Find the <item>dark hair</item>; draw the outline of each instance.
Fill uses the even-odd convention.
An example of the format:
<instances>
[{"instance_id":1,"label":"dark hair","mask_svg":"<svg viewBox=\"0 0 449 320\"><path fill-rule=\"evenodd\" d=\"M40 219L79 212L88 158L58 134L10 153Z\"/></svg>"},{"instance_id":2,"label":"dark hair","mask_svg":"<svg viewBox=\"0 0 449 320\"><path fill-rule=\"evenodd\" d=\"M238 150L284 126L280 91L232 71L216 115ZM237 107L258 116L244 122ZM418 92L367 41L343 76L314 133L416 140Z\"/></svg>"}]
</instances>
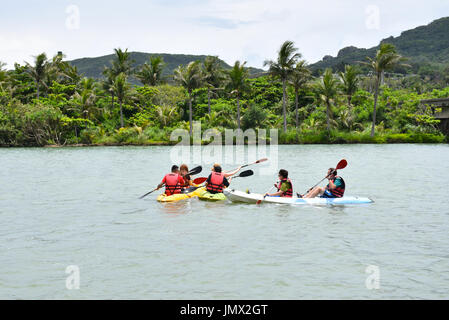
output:
<instances>
[{"instance_id":1,"label":"dark hair","mask_svg":"<svg viewBox=\"0 0 449 320\"><path fill-rule=\"evenodd\" d=\"M221 173L222 171L222 170L221 166L217 165L215 166L214 167L214 171L218 173Z\"/></svg>"},{"instance_id":2,"label":"dark hair","mask_svg":"<svg viewBox=\"0 0 449 320\"><path fill-rule=\"evenodd\" d=\"M179 167L177 165L173 165L171 169L172 172L174 172L178 171Z\"/></svg>"},{"instance_id":3,"label":"dark hair","mask_svg":"<svg viewBox=\"0 0 449 320\"><path fill-rule=\"evenodd\" d=\"M331 173L329 174L336 175L337 175L337 170L334 168L329 168L329 169Z\"/></svg>"},{"instance_id":4,"label":"dark hair","mask_svg":"<svg viewBox=\"0 0 449 320\"><path fill-rule=\"evenodd\" d=\"M284 178L288 178L288 171L284 169L282 169L279 171L279 175L280 175Z\"/></svg>"}]
</instances>

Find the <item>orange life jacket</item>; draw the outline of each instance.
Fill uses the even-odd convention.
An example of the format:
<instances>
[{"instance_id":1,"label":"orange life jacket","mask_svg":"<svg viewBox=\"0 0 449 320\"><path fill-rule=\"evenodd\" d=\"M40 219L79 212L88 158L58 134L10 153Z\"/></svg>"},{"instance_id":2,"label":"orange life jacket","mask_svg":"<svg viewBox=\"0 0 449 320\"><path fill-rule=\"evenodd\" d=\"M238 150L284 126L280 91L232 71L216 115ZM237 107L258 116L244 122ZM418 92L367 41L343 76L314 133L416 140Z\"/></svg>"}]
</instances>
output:
<instances>
[{"instance_id":1,"label":"orange life jacket","mask_svg":"<svg viewBox=\"0 0 449 320\"><path fill-rule=\"evenodd\" d=\"M286 179L281 180L277 186L278 191L282 190L281 189L282 183L287 182L291 183L290 184L290 189L286 190L288 191L283 192L282 197L292 197L293 195L293 185L290 179L288 178Z\"/></svg>"},{"instance_id":2,"label":"orange life jacket","mask_svg":"<svg viewBox=\"0 0 449 320\"><path fill-rule=\"evenodd\" d=\"M328 189L330 193L331 193L337 197L339 198L343 197L345 190L345 184L344 179L339 176L337 176L330 181L335 182L336 178L340 178L342 183L342 186L336 188L331 190L330 188L329 190L329 186L328 184Z\"/></svg>"},{"instance_id":3,"label":"orange life jacket","mask_svg":"<svg viewBox=\"0 0 449 320\"><path fill-rule=\"evenodd\" d=\"M223 182L225 177L224 177L223 173L213 172L212 172L210 180L207 185L207 191L217 193L222 193L223 191L224 186Z\"/></svg>"},{"instance_id":4,"label":"orange life jacket","mask_svg":"<svg viewBox=\"0 0 449 320\"><path fill-rule=\"evenodd\" d=\"M165 176L165 194L168 196L181 193L182 189L182 187L180 183L179 182L179 175L174 173L170 173Z\"/></svg>"}]
</instances>

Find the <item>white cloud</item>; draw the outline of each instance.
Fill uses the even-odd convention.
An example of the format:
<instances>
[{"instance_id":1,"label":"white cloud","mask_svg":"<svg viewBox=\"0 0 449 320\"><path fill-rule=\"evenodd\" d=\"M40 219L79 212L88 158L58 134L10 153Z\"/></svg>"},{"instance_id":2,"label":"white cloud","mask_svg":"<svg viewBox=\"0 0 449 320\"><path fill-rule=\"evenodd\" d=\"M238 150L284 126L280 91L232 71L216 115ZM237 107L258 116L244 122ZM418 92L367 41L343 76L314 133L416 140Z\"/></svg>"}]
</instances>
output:
<instances>
[{"instance_id":1,"label":"white cloud","mask_svg":"<svg viewBox=\"0 0 449 320\"><path fill-rule=\"evenodd\" d=\"M65 26L66 13L64 5L54 6L43 4L41 10L45 11L46 19L40 21L37 29L35 21L26 22L26 16L19 19L13 16L5 22L5 26L0 33L0 60L6 62L11 66L14 61L21 62L40 52L44 51L51 55L62 49L69 59L110 54L115 47L128 48L132 51L218 55L231 65L236 60L247 60L250 66L261 67L264 60L274 58L281 43L288 39L292 40L311 64L328 54L336 55L340 48L350 45L365 47L374 46L383 38L393 35L397 36L403 30L429 23L434 19L449 15L449 5L437 0L419 1L387 0L317 0L313 2L302 0L243 0L151 1L129 0L124 8L121 2L108 1L108 5L85 0L73 1L80 7L80 30L68 30ZM378 6L380 17L379 30L366 28L366 8L370 5ZM16 10L16 14L27 15L24 11ZM29 12L30 16L36 16L35 12Z\"/></svg>"}]
</instances>

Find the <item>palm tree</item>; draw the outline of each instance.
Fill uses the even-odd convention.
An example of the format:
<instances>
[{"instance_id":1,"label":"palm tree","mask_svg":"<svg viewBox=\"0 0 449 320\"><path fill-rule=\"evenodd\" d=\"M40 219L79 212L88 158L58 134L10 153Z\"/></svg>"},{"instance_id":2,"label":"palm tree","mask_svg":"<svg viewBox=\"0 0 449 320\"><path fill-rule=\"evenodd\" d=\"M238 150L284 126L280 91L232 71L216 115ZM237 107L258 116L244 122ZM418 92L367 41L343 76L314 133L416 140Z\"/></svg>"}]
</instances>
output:
<instances>
[{"instance_id":1,"label":"palm tree","mask_svg":"<svg viewBox=\"0 0 449 320\"><path fill-rule=\"evenodd\" d=\"M385 43L381 45L374 58L366 57L370 62L362 62L370 67L374 72L376 78L375 89L374 103L373 114L373 119L371 133L371 137L373 137L375 132L376 117L376 113L379 90L383 76L384 72L392 69L398 66L408 66L408 65L401 63L406 59L398 54L394 45Z\"/></svg>"},{"instance_id":2,"label":"palm tree","mask_svg":"<svg viewBox=\"0 0 449 320\"><path fill-rule=\"evenodd\" d=\"M36 94L38 101L40 97L40 87L43 81L46 77L49 69L49 62L45 53L42 53L35 57L34 65L33 67L30 63L26 62L26 70L31 76L32 77L36 84L37 89Z\"/></svg>"},{"instance_id":3,"label":"palm tree","mask_svg":"<svg viewBox=\"0 0 449 320\"><path fill-rule=\"evenodd\" d=\"M240 110L240 94L248 89L248 85L247 81L249 74L248 69L244 66L246 65L246 61L241 64L240 61L236 61L232 69L228 71L229 81L227 86L231 93L236 95L237 105L237 119L238 129L242 128L241 127Z\"/></svg>"},{"instance_id":4,"label":"palm tree","mask_svg":"<svg viewBox=\"0 0 449 320\"><path fill-rule=\"evenodd\" d=\"M114 83L117 77L122 73L126 76L130 75L132 69L131 65L134 61L130 59L130 54L126 48L124 52L121 48L117 48L113 50L115 54L114 60L111 61L111 67L103 69L103 73L105 80L103 83L103 88L111 93L111 109L115 108L114 107L114 102L115 94Z\"/></svg>"},{"instance_id":5,"label":"palm tree","mask_svg":"<svg viewBox=\"0 0 449 320\"><path fill-rule=\"evenodd\" d=\"M130 59L130 54L126 48L124 52L123 50L119 48L115 48L117 49L114 49L115 54L115 58L112 62L112 71L115 77L117 77L120 73L124 73L127 76L131 74L133 60Z\"/></svg>"},{"instance_id":6,"label":"palm tree","mask_svg":"<svg viewBox=\"0 0 449 320\"><path fill-rule=\"evenodd\" d=\"M90 78L84 78L80 84L81 89L73 95L73 99L79 107L84 119L90 119L94 111L99 110L96 106L97 97L94 91L94 86L95 82Z\"/></svg>"},{"instance_id":7,"label":"palm tree","mask_svg":"<svg viewBox=\"0 0 449 320\"><path fill-rule=\"evenodd\" d=\"M286 85L288 79L293 72L294 66L298 59L301 58L301 54L297 52L297 48L294 47L294 43L291 41L285 41L282 45L278 53L277 61L268 60L264 62L264 66L269 66L269 73L274 77L278 78L282 81L283 89L283 102L284 132L288 131L287 130L286 107L287 100Z\"/></svg>"},{"instance_id":8,"label":"palm tree","mask_svg":"<svg viewBox=\"0 0 449 320\"><path fill-rule=\"evenodd\" d=\"M348 102L348 106L351 107L351 105L352 97L357 90L358 90L359 80L359 71L357 67L355 66L347 65L345 66L345 70L344 72L340 72L340 78L342 85L342 89L343 93L347 96Z\"/></svg>"},{"instance_id":9,"label":"palm tree","mask_svg":"<svg viewBox=\"0 0 449 320\"><path fill-rule=\"evenodd\" d=\"M8 76L6 70L3 69L4 66L6 66L6 64L0 61L0 90L3 90L3 83L6 83Z\"/></svg>"},{"instance_id":10,"label":"palm tree","mask_svg":"<svg viewBox=\"0 0 449 320\"><path fill-rule=\"evenodd\" d=\"M289 80L290 85L294 88L295 94L295 111L296 127L298 128L299 123L298 108L298 102L299 90L304 87L307 82L310 78L311 73L307 66L305 61L301 59L295 66Z\"/></svg>"},{"instance_id":11,"label":"palm tree","mask_svg":"<svg viewBox=\"0 0 449 320\"><path fill-rule=\"evenodd\" d=\"M203 64L204 70L204 77L208 92L208 114L211 114L211 91L217 89L220 85L223 79L223 72L221 66L220 59L216 56L207 56Z\"/></svg>"},{"instance_id":12,"label":"palm tree","mask_svg":"<svg viewBox=\"0 0 449 320\"><path fill-rule=\"evenodd\" d=\"M331 104L337 95L338 93L338 80L333 76L332 69L328 68L325 72L322 77L317 84L316 89L318 97L326 106L326 110L327 130L330 131L330 120Z\"/></svg>"},{"instance_id":13,"label":"palm tree","mask_svg":"<svg viewBox=\"0 0 449 320\"><path fill-rule=\"evenodd\" d=\"M181 65L176 69L174 71L174 80L186 89L188 93L189 111L190 133L192 137L193 129L193 122L192 99L192 94L193 90L201 87L203 83L203 76L201 70L200 61L194 61L185 66Z\"/></svg>"},{"instance_id":14,"label":"palm tree","mask_svg":"<svg viewBox=\"0 0 449 320\"><path fill-rule=\"evenodd\" d=\"M167 106L157 106L155 112L156 110L156 116L161 126L161 128L164 127L169 126L174 122L178 120L179 120L179 114L176 107L169 106L165 105Z\"/></svg>"},{"instance_id":15,"label":"palm tree","mask_svg":"<svg viewBox=\"0 0 449 320\"><path fill-rule=\"evenodd\" d=\"M120 73L115 79L112 85L112 87L113 91L119 102L120 108L120 114L121 128L125 127L124 126L123 111L122 105L131 90L131 88L127 81L127 77L125 73Z\"/></svg>"},{"instance_id":16,"label":"palm tree","mask_svg":"<svg viewBox=\"0 0 449 320\"><path fill-rule=\"evenodd\" d=\"M140 70L136 75L137 77L144 85L155 86L160 83L161 83L162 79L162 72L165 66L165 64L162 57L151 57L149 63L145 63Z\"/></svg>"}]
</instances>

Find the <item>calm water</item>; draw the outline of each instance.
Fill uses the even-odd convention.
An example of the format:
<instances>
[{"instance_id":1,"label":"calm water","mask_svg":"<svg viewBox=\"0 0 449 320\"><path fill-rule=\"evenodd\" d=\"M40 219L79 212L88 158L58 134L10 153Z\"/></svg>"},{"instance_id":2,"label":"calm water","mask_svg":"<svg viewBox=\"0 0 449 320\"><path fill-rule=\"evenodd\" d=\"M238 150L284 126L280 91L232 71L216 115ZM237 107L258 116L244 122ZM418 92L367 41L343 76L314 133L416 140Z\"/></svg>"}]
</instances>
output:
<instances>
[{"instance_id":1,"label":"calm water","mask_svg":"<svg viewBox=\"0 0 449 320\"><path fill-rule=\"evenodd\" d=\"M0 149L0 298L13 299L189 299L296 299L309 298L350 299L449 298L449 212L447 194L449 163L449 145L336 145L332 146L280 146L279 166L289 170L297 191L303 191L321 179L327 168L345 157L350 165L340 172L348 184L347 194L372 197L376 203L367 206L337 207L307 207L206 203L197 200L165 205L157 203L153 194L143 201L136 198L154 187L171 164L167 147L68 148L62 149ZM255 170L256 176L233 181L234 188L265 192L275 180ZM66 268L70 265L80 266L80 290L66 290ZM369 264L379 267L379 290L368 290L365 283L369 274L365 272Z\"/></svg>"}]
</instances>

